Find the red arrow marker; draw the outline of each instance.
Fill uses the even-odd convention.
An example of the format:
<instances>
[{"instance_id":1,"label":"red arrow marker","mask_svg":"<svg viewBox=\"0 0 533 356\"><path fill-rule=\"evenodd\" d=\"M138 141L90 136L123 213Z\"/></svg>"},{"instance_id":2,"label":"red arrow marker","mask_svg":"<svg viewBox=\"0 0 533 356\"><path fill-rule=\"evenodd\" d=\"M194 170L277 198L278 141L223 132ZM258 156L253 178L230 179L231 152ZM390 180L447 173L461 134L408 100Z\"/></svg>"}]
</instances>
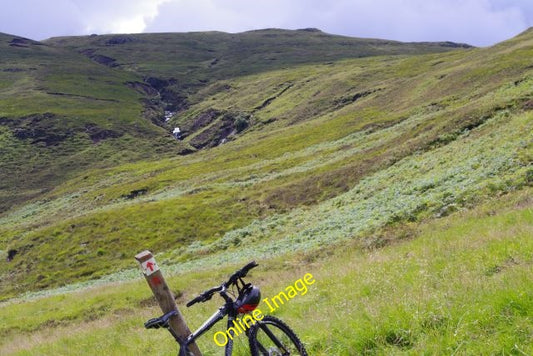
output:
<instances>
[{"instance_id":1,"label":"red arrow marker","mask_svg":"<svg viewBox=\"0 0 533 356\"><path fill-rule=\"evenodd\" d=\"M149 271L152 272L154 271L154 263L150 261L146 264L146 267L151 270Z\"/></svg>"}]
</instances>

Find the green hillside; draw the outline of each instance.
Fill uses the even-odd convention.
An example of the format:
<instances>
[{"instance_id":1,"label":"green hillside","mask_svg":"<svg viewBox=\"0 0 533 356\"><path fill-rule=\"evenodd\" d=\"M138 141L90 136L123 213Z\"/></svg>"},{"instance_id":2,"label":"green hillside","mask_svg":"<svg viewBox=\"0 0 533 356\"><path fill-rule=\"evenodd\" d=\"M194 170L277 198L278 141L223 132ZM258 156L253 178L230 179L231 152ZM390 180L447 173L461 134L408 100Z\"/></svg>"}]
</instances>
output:
<instances>
[{"instance_id":1,"label":"green hillside","mask_svg":"<svg viewBox=\"0 0 533 356\"><path fill-rule=\"evenodd\" d=\"M126 83L134 83L140 79L136 75L121 71L115 71L93 62L80 54L10 35L0 34L0 139L2 151L0 162L0 211L4 211L13 205L41 195L66 179L87 169L150 157L173 150L175 142L169 139L166 131L149 120L151 113L146 111L142 104L143 96L128 87Z\"/></svg>"},{"instance_id":2,"label":"green hillside","mask_svg":"<svg viewBox=\"0 0 533 356\"><path fill-rule=\"evenodd\" d=\"M166 335L140 333L140 320L158 311L143 302L149 292L135 280L139 274L131 258L141 250L151 249L187 299L199 290L190 287L195 278L207 287L236 266L254 258L268 267L257 274L272 293L306 271L313 271L324 283L292 311L281 311L316 354L344 354L344 350L382 354L399 353L462 354L528 353L532 347L530 288L532 226L533 140L533 29L487 49L446 43L406 43L346 38L308 29L296 31L266 30L235 34L213 33L115 35L56 38L40 43L7 35L0 36L0 143L1 147L0 284L1 337L56 332L46 345L17 346L17 340L0 344L5 352L65 354L82 346L86 327L93 343L102 343L101 327L115 336L123 329L134 330L126 344L158 351ZM30 317L32 308L61 301L65 308ZM102 344L104 354L132 353L127 345ZM182 140L172 139L170 132L177 125L182 131ZM202 315L190 316L197 323L210 312L201 306ZM66 336L62 328L73 326L81 330ZM27 312L27 323L22 325L15 314ZM321 336L336 341L327 347ZM313 304L324 308L315 314Z\"/></svg>"},{"instance_id":3,"label":"green hillside","mask_svg":"<svg viewBox=\"0 0 533 356\"><path fill-rule=\"evenodd\" d=\"M6 34L0 34L0 130L3 154L0 160L0 176L1 188L0 212L29 199L39 197L60 183L89 169L113 166L117 164L190 152L206 144L185 147L171 138L164 119L165 109L174 111L190 106L191 95L219 78L227 78L305 63L384 54L420 53L446 51L458 46L452 43L407 44L389 41L355 39L329 35L313 30L298 31L267 30L234 35L218 33L115 35L57 38L42 43Z\"/></svg>"}]
</instances>

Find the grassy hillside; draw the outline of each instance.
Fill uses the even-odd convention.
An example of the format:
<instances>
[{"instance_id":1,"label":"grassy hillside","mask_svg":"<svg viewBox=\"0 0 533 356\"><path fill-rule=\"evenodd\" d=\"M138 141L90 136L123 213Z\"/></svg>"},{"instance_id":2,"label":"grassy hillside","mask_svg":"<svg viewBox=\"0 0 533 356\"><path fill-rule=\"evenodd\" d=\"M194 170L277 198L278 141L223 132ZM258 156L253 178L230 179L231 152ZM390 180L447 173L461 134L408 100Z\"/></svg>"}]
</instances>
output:
<instances>
[{"instance_id":1,"label":"grassy hillside","mask_svg":"<svg viewBox=\"0 0 533 356\"><path fill-rule=\"evenodd\" d=\"M3 45L0 96L0 121L2 154L2 208L0 219L0 324L4 353L83 353L98 344L104 354L122 354L141 349L169 352L173 347L164 334L143 333L139 321L158 311L150 302L147 287L135 280L139 273L131 258L142 249L152 249L184 300L250 259L258 260L267 267L257 275L268 296L309 271L316 275L317 285L307 298L293 301L294 307L280 312L298 331L315 354L342 354L349 350L376 354L405 353L466 354L531 353L530 240L532 235L531 192L533 169L533 30L487 49L466 48L449 44L408 44L333 36L312 30L298 31L267 30L234 35L219 33L120 35L58 38L39 43L6 35L0 38ZM187 315L196 326L210 309L200 307L201 314ZM169 128L180 126L183 140L171 139ZM203 347L213 352L220 351L207 340ZM31 333L33 341L19 342Z\"/></svg>"},{"instance_id":2,"label":"grassy hillside","mask_svg":"<svg viewBox=\"0 0 533 356\"><path fill-rule=\"evenodd\" d=\"M156 153L175 151L176 142L168 138L167 132L150 121L141 101L144 97L126 85L140 80L137 76L121 71L115 71L94 62L79 54L15 36L0 34L0 143L2 151L0 162L0 212L16 204L41 195L66 179L87 169L136 160L141 158L154 157Z\"/></svg>"},{"instance_id":3,"label":"grassy hillside","mask_svg":"<svg viewBox=\"0 0 533 356\"><path fill-rule=\"evenodd\" d=\"M89 169L113 166L117 164L193 151L206 145L184 146L170 138L170 128L164 123L165 110L175 111L189 106L190 96L208 84L218 80L300 64L383 54L420 53L446 51L460 45L449 43L406 44L390 41L356 39L329 35L313 30L298 31L266 30L234 35L219 33L117 35L57 38L42 43L6 34L0 34L0 142L4 153L0 160L0 177L1 187L0 212L30 199L39 197L60 183Z\"/></svg>"},{"instance_id":4,"label":"grassy hillside","mask_svg":"<svg viewBox=\"0 0 533 356\"><path fill-rule=\"evenodd\" d=\"M261 265L250 275L250 280L259 285L264 296L273 296L306 273L312 273L316 280L305 295L299 295L277 310L276 315L290 324L304 341L309 352L315 355L468 354L511 354L524 355L533 353L533 329L531 323L533 308L531 291L533 214L532 189L528 188L497 199L491 199L470 212L457 212L436 221L408 224L388 232L395 243L380 249L361 249L354 241L322 248L314 251L260 261ZM0 353L7 355L55 354L60 355L103 353L109 355L152 353L169 354L176 352L176 345L165 330L144 330L143 321L160 313L145 282L137 281L99 286L77 292L0 304ZM183 304L202 290L222 280L238 266L228 264L222 268L209 267L204 271L175 275L169 282L178 297L178 303L191 327L197 327L218 307L219 299L187 309ZM222 351L212 340L214 331L223 329L222 324L199 341L200 349L207 355L218 355ZM237 338L241 356L247 354L243 338Z\"/></svg>"},{"instance_id":5,"label":"grassy hillside","mask_svg":"<svg viewBox=\"0 0 533 356\"><path fill-rule=\"evenodd\" d=\"M58 186L44 197L5 214L1 221L2 250L18 250L17 259L1 265L1 288L9 295L29 289L40 289L93 278L131 266L130 257L143 248L166 252L165 257L169 262L185 262L205 255L244 260L257 253L267 256L297 249L310 249L324 243L367 236L372 231L397 222L419 219L474 205L486 196L517 189L531 182L531 139L523 132L531 132L532 82L529 56L533 51L533 37L527 32L520 37L491 48L412 56L383 56L339 61L333 64L305 65L217 82L191 96L198 102L173 119L184 127L191 126L211 111L223 113L180 143L189 145L232 113L250 113L248 126L225 144L187 156L145 161L98 170L91 170ZM63 247L59 254L56 248L58 243Z\"/></svg>"},{"instance_id":6,"label":"grassy hillside","mask_svg":"<svg viewBox=\"0 0 533 356\"><path fill-rule=\"evenodd\" d=\"M136 72L145 76L168 80L172 78L177 81L175 88L182 89L194 88L209 82L290 67L300 64L323 63L348 58L356 58L380 55L416 54L448 51L455 48L469 48L470 46L451 42L433 43L405 43L386 40L353 38L327 34L315 29L305 29L293 31L277 29L267 29L234 34L218 32L168 33L153 34L107 35L76 37L58 37L45 41L49 44L82 52L94 60L110 66Z\"/></svg>"},{"instance_id":7,"label":"grassy hillside","mask_svg":"<svg viewBox=\"0 0 533 356\"><path fill-rule=\"evenodd\" d=\"M133 72L143 77L144 83L159 93L158 100L151 100L152 104L166 111L171 115L204 102L206 87L209 94L228 92L232 87L222 80L285 69L292 71L296 66L316 63L331 65L337 61L348 58L372 57L382 55L402 55L445 52L449 50L471 48L467 45L449 42L433 43L405 43L385 40L353 38L327 34L315 29L305 29L293 31L274 29L268 29L234 34L214 32L175 33L89 36L81 37L62 37L49 39L46 43L81 53L94 61L112 68ZM253 112L221 112L209 110L200 121L186 126L184 135L195 133L197 137L189 147L189 151L216 145L232 132L240 132L249 125L248 120ZM269 86L268 91L274 96L257 103L258 109L293 85L289 82L284 85ZM199 133L197 129L204 129L209 124L209 129ZM252 92L260 93L257 87Z\"/></svg>"}]
</instances>

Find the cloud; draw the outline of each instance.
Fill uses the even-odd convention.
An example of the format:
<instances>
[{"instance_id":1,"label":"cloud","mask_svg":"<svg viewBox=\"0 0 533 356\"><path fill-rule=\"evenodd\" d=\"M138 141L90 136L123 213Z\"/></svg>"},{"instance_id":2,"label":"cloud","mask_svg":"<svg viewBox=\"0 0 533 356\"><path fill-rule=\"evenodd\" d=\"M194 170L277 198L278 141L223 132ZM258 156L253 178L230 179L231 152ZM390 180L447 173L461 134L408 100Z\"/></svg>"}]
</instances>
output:
<instances>
[{"instance_id":1,"label":"cloud","mask_svg":"<svg viewBox=\"0 0 533 356\"><path fill-rule=\"evenodd\" d=\"M478 45L486 45L509 38L527 27L525 19L519 8L509 7L495 8L489 0L414 0L408 1L360 0L355 2L351 1L337 2L337 7L334 11L336 22L323 23L336 33L343 33L358 36L387 38L405 41L442 41L446 40L472 43Z\"/></svg>"},{"instance_id":2,"label":"cloud","mask_svg":"<svg viewBox=\"0 0 533 356\"><path fill-rule=\"evenodd\" d=\"M159 6L168 0L115 0L111 1L107 0L73 0L72 2L79 8L81 13L84 14L82 21L85 33L136 33L144 31L148 23L152 21L158 14Z\"/></svg>"},{"instance_id":3,"label":"cloud","mask_svg":"<svg viewBox=\"0 0 533 356\"><path fill-rule=\"evenodd\" d=\"M82 16L75 4L68 0L53 0L53 6L50 6L50 2L44 1L18 0L16 1L9 1L9 4L4 4L0 1L2 11L0 11L0 32L8 33L28 37L34 39L44 39L53 36L76 34L83 32L83 27L81 23Z\"/></svg>"},{"instance_id":4,"label":"cloud","mask_svg":"<svg viewBox=\"0 0 533 356\"><path fill-rule=\"evenodd\" d=\"M514 0L382 0L342 0L330 1L302 0L284 1L276 0L264 1L258 0L254 1L238 0L233 1L213 0L202 0L196 1L174 0L162 5L160 13L146 28L150 32L173 31L196 31L214 29L231 32L235 32L268 27L294 28L317 27L327 32L362 37L374 37L410 41L442 41L447 40L472 43L478 45L488 45L512 37L532 24L533 6L526 1Z\"/></svg>"},{"instance_id":5,"label":"cloud","mask_svg":"<svg viewBox=\"0 0 533 356\"><path fill-rule=\"evenodd\" d=\"M230 32L240 32L248 30L274 27L291 29L298 28L302 22L314 22L305 20L309 18L316 18L315 14L319 14L317 7L326 8L325 2L313 0L309 1L299 0L294 1L272 0L257 0L253 1L245 0L222 1L218 0L198 0L194 1L182 0L170 0L161 6L160 13L147 27L148 32L196 31L215 30Z\"/></svg>"},{"instance_id":6,"label":"cloud","mask_svg":"<svg viewBox=\"0 0 533 356\"><path fill-rule=\"evenodd\" d=\"M0 14L0 31L22 35L37 39L61 35L78 35L96 33L175 32L215 30L233 32L272 27L292 29L308 27L317 27L327 32L352 36L382 38L406 41L439 41L448 40L479 45L489 45L513 36L533 25L533 1L528 0L299 0L93 0L10 0L8 5L4 5Z\"/></svg>"},{"instance_id":7,"label":"cloud","mask_svg":"<svg viewBox=\"0 0 533 356\"><path fill-rule=\"evenodd\" d=\"M36 39L45 39L52 36L71 35L84 35L92 33L134 33L143 32L148 24L158 15L159 6L168 0L51 0L47 1L31 0L10 1L9 5L3 6L0 15L0 32L3 32L25 36Z\"/></svg>"}]
</instances>

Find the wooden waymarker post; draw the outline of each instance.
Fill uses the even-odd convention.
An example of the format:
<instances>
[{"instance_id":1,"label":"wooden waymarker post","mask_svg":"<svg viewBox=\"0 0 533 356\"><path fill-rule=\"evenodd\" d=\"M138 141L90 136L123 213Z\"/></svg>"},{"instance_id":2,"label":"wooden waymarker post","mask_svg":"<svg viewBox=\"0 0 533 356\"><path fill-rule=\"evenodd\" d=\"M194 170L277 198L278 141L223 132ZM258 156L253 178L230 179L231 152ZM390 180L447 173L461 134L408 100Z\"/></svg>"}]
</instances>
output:
<instances>
[{"instance_id":1,"label":"wooden waymarker post","mask_svg":"<svg viewBox=\"0 0 533 356\"><path fill-rule=\"evenodd\" d=\"M146 280L152 291L161 309L165 314L174 310L178 313L169 319L169 324L172 329L181 340L185 340L191 333L185 321L176 304L175 299L164 278L151 252L149 251L144 251L134 256L140 265ZM200 356L202 355L196 343L189 344L189 350L196 356Z\"/></svg>"}]
</instances>

